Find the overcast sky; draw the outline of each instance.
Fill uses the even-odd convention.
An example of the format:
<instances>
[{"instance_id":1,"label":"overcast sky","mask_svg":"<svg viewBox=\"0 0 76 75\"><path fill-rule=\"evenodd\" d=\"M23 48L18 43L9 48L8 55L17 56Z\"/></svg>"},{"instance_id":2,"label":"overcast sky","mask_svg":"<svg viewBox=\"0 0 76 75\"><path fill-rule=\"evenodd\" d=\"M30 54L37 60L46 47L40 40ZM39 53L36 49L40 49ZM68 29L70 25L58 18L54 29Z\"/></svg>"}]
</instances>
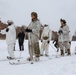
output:
<instances>
[{"instance_id":1,"label":"overcast sky","mask_svg":"<svg viewBox=\"0 0 76 75\"><path fill-rule=\"evenodd\" d=\"M23 25L27 25L28 26L31 20L31 19L30 15L32 11L34 11L38 13L39 17L40 20L42 24L49 24L49 25L51 29L51 30L55 30L55 31L59 29L60 24L60 20L59 22L60 18L66 19L65 20L67 21L67 25L69 25L70 29L72 34L74 34L74 32L76 29L76 0L0 0L0 16L3 22L5 22L9 19L14 21L16 25L21 25L19 26Z\"/></svg>"}]
</instances>

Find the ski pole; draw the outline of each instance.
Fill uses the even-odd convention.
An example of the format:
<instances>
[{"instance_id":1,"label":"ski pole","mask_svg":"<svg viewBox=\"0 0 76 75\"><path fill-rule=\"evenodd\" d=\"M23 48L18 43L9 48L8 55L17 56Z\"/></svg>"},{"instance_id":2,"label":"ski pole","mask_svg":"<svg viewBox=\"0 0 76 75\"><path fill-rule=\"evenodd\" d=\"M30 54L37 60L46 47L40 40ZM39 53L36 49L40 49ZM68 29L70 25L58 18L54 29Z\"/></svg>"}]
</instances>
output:
<instances>
[{"instance_id":1,"label":"ski pole","mask_svg":"<svg viewBox=\"0 0 76 75\"><path fill-rule=\"evenodd\" d=\"M19 57L20 58L21 58L22 52L21 50Z\"/></svg>"},{"instance_id":2,"label":"ski pole","mask_svg":"<svg viewBox=\"0 0 76 75\"><path fill-rule=\"evenodd\" d=\"M28 33L29 42L30 48L28 49L31 49L31 40L30 33ZM32 59L31 64L33 64L33 60Z\"/></svg>"},{"instance_id":3,"label":"ski pole","mask_svg":"<svg viewBox=\"0 0 76 75\"><path fill-rule=\"evenodd\" d=\"M50 46L55 50L53 51L57 52L55 48L50 44Z\"/></svg>"},{"instance_id":4,"label":"ski pole","mask_svg":"<svg viewBox=\"0 0 76 75\"><path fill-rule=\"evenodd\" d=\"M56 53L56 59L58 57L58 53L54 47L50 44L51 48L52 47Z\"/></svg>"}]
</instances>

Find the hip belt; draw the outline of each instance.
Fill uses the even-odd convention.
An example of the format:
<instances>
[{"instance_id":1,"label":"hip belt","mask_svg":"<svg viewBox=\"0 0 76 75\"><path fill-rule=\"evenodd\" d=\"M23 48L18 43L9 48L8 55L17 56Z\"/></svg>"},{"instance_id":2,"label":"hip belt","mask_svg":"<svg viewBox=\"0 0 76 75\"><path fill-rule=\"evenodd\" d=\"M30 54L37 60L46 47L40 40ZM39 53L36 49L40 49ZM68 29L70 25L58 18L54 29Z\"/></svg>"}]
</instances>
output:
<instances>
[{"instance_id":1,"label":"hip belt","mask_svg":"<svg viewBox=\"0 0 76 75\"><path fill-rule=\"evenodd\" d=\"M43 37L44 40L46 40L50 37L44 36L46 37Z\"/></svg>"}]
</instances>

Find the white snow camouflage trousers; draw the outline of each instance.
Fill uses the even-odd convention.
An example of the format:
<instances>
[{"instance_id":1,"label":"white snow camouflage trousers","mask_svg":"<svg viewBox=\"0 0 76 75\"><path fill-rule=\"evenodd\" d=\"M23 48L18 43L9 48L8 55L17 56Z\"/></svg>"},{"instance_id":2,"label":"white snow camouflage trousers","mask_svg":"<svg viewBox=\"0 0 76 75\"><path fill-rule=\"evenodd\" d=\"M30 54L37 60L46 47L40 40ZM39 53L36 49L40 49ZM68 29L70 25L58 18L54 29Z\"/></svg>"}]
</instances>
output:
<instances>
[{"instance_id":1,"label":"white snow camouflage trousers","mask_svg":"<svg viewBox=\"0 0 76 75\"><path fill-rule=\"evenodd\" d=\"M48 55L48 53L49 45L48 40L43 40L42 43L40 53L40 54L44 55L43 54L45 50L45 54Z\"/></svg>"},{"instance_id":2,"label":"white snow camouflage trousers","mask_svg":"<svg viewBox=\"0 0 76 75\"><path fill-rule=\"evenodd\" d=\"M9 56L13 58L14 58L14 46L15 44L13 42L11 45L10 43L7 47Z\"/></svg>"},{"instance_id":3,"label":"white snow camouflage trousers","mask_svg":"<svg viewBox=\"0 0 76 75\"><path fill-rule=\"evenodd\" d=\"M64 43L60 42L59 43L60 50L64 50L64 46L66 50L69 49L70 49L70 43L67 41L63 42Z\"/></svg>"}]
</instances>

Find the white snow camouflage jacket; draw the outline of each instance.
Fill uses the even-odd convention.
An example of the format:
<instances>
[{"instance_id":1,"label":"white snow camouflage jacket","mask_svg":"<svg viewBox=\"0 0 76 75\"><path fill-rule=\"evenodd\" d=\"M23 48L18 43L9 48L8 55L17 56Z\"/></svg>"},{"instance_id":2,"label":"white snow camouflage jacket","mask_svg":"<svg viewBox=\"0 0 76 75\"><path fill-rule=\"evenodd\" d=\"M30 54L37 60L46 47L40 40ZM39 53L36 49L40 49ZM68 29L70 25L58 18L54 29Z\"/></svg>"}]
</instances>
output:
<instances>
[{"instance_id":1,"label":"white snow camouflage jacket","mask_svg":"<svg viewBox=\"0 0 76 75\"><path fill-rule=\"evenodd\" d=\"M2 34L6 34L6 42L8 45L14 43L15 45L16 41L16 30L14 25L13 24L9 26L5 29L0 31L2 32L0 32ZM8 27L9 29L9 31L7 33L6 30Z\"/></svg>"},{"instance_id":2,"label":"white snow camouflage jacket","mask_svg":"<svg viewBox=\"0 0 76 75\"><path fill-rule=\"evenodd\" d=\"M62 28L61 27L58 29L63 31L63 33L61 34L58 33L59 37L58 38L58 42L70 41L70 37L69 32L70 34L69 26L67 25Z\"/></svg>"},{"instance_id":3,"label":"white snow camouflage jacket","mask_svg":"<svg viewBox=\"0 0 76 75\"><path fill-rule=\"evenodd\" d=\"M32 29L32 33L30 33L31 39L34 43L35 42L39 40L40 33L39 33L41 28L41 24L40 21L36 20L38 21L33 22L32 21L28 27L28 29Z\"/></svg>"},{"instance_id":4,"label":"white snow camouflage jacket","mask_svg":"<svg viewBox=\"0 0 76 75\"><path fill-rule=\"evenodd\" d=\"M42 32L41 39L42 41L44 36L45 38L45 36L48 37L48 41L52 40L51 39L51 31L48 26L46 28L45 26Z\"/></svg>"}]
</instances>

